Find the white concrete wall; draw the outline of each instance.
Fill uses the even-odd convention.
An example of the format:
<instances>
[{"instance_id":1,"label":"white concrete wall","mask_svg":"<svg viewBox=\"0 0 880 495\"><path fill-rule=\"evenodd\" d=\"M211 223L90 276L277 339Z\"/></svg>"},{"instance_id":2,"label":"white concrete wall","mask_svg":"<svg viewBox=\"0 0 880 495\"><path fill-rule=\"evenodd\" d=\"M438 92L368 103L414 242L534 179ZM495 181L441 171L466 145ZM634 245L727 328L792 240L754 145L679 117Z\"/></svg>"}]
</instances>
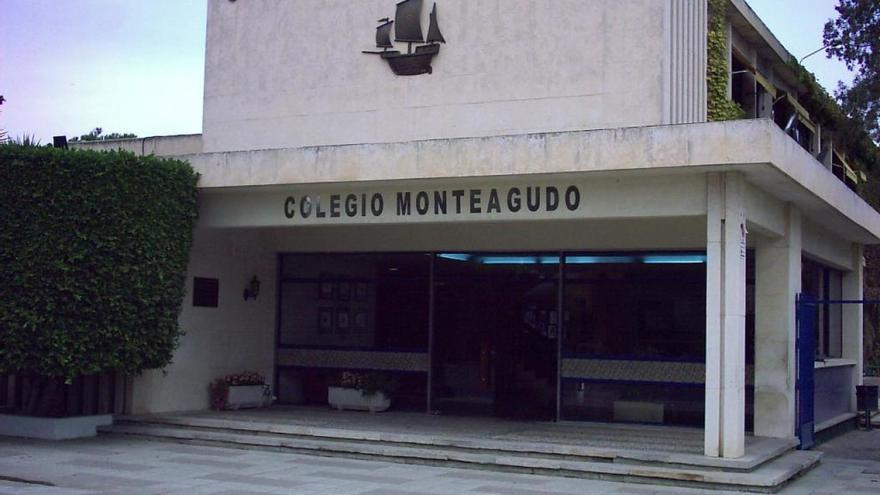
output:
<instances>
[{"instance_id":1,"label":"white concrete wall","mask_svg":"<svg viewBox=\"0 0 880 495\"><path fill-rule=\"evenodd\" d=\"M804 254L821 263L840 270L849 271L855 268L852 250L852 243L818 225L811 219L806 219L803 223L803 248Z\"/></svg>"},{"instance_id":2,"label":"white concrete wall","mask_svg":"<svg viewBox=\"0 0 880 495\"><path fill-rule=\"evenodd\" d=\"M147 372L134 379L131 410L133 414L205 409L209 407L208 384L216 378L243 371L256 371L262 373L271 381L273 376L275 337L276 280L275 252L267 249L258 231L212 230L197 229L191 254L186 283L187 292L179 320L181 327L187 334L182 337L180 346L175 352L172 364L165 369ZM192 307L192 289L193 277L219 278L219 304L217 308ZM243 301L243 289L255 274L261 280L260 294L256 300Z\"/></svg>"},{"instance_id":3,"label":"white concrete wall","mask_svg":"<svg viewBox=\"0 0 880 495\"><path fill-rule=\"evenodd\" d=\"M705 245L705 221L703 217L678 217L674 218L595 220L570 220L558 221L392 225L303 227L266 229L271 248L281 252L446 251L484 251L595 250L646 250L657 249L680 250L702 250Z\"/></svg>"},{"instance_id":4,"label":"white concrete wall","mask_svg":"<svg viewBox=\"0 0 880 495\"><path fill-rule=\"evenodd\" d=\"M671 123L671 108L690 109L686 99L700 98L699 49L681 51L674 61L667 60L668 43L686 43L706 28L689 29L687 24L705 20L691 12L705 10L705 0L674 1L646 0L583 1L577 0L437 0L439 25L447 42L433 60L433 75L396 77L378 55L361 54L361 50L374 50L376 19L395 16L395 0L254 0L244 1L210 0L208 14L203 131L206 152L514 134ZM686 85L691 95L677 93L674 105L668 96L674 80ZM676 113L679 122L693 121L698 112ZM432 1L425 1L424 26Z\"/></svg>"},{"instance_id":5,"label":"white concrete wall","mask_svg":"<svg viewBox=\"0 0 880 495\"><path fill-rule=\"evenodd\" d=\"M450 180L363 182L279 187L244 188L225 190L206 190L200 199L200 220L204 226L225 228L234 227L290 227L304 225L337 225L398 224L468 222L553 220L583 218L602 219L618 219L701 216L705 214L706 199L703 174L617 178L576 175L535 174L515 177L493 177ZM366 207L358 206L358 212L366 212L371 198L378 193L383 199L382 215L375 216L371 213L348 216L340 210L332 217L330 203L334 199L344 204L346 198L353 194L356 198L367 197ZM397 198L408 193L413 207L410 215L397 215ZM580 198L576 209L569 210L563 203L569 187L576 187ZM433 192L447 193L447 212L438 214L433 205ZM551 211L546 208L547 190L550 186L559 191L560 206ZM419 215L415 206L419 192L427 192L431 202L425 215ZM525 207L529 190L541 193L541 207L534 212ZM517 189L523 205L513 213L508 206L509 193ZM480 191L480 209L478 213L470 212L470 190ZM497 192L501 211L488 211L492 190ZM457 211L457 202L450 194L456 190L464 192L461 211ZM303 212L307 197L312 201L312 213L306 218ZM321 218L316 214L318 203L325 215ZM287 198L292 198L294 202L288 209Z\"/></svg>"},{"instance_id":6,"label":"white concrete wall","mask_svg":"<svg viewBox=\"0 0 880 495\"><path fill-rule=\"evenodd\" d=\"M795 310L796 296L801 290L802 240L802 221L800 212L790 204L782 207L785 223L784 235L777 237L759 237L755 247L755 338L754 435L781 438L791 438L795 435L796 379L796 317Z\"/></svg>"},{"instance_id":7,"label":"white concrete wall","mask_svg":"<svg viewBox=\"0 0 880 495\"><path fill-rule=\"evenodd\" d=\"M159 136L153 137L109 140L105 141L80 141L68 143L71 149L85 149L97 151L124 150L140 155L172 156L197 154L202 152L202 138L200 134L193 134L189 135Z\"/></svg>"}]
</instances>

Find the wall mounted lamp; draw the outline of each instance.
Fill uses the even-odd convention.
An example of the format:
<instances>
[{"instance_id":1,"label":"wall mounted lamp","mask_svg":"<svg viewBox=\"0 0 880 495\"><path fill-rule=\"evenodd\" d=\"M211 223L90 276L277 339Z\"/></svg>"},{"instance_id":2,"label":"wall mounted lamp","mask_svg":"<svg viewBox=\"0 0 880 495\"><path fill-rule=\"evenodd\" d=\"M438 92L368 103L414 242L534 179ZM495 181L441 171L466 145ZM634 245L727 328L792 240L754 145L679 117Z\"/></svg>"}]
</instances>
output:
<instances>
[{"instance_id":1,"label":"wall mounted lamp","mask_svg":"<svg viewBox=\"0 0 880 495\"><path fill-rule=\"evenodd\" d=\"M251 281L247 285L244 290L243 295L245 302L249 299L256 299L259 293L260 287L260 282L255 274Z\"/></svg>"}]
</instances>

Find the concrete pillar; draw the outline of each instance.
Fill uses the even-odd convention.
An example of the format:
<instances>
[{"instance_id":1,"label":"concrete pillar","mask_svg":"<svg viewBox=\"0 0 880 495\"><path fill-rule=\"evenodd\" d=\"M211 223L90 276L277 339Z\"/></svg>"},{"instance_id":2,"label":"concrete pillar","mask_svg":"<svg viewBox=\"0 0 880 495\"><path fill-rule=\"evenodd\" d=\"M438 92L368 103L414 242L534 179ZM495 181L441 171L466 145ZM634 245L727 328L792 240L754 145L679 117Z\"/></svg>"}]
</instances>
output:
<instances>
[{"instance_id":1,"label":"concrete pillar","mask_svg":"<svg viewBox=\"0 0 880 495\"><path fill-rule=\"evenodd\" d=\"M772 110L774 98L769 93L763 92L757 102L757 118L772 118L773 114Z\"/></svg>"},{"instance_id":2,"label":"concrete pillar","mask_svg":"<svg viewBox=\"0 0 880 495\"><path fill-rule=\"evenodd\" d=\"M742 198L743 180L741 174L734 172L707 174L707 290L706 313L706 383L704 449L706 456L736 458L744 454L745 378L745 284L746 238L744 206Z\"/></svg>"},{"instance_id":3,"label":"concrete pillar","mask_svg":"<svg viewBox=\"0 0 880 495\"><path fill-rule=\"evenodd\" d=\"M854 360L856 364L853 369L850 412L856 412L856 404L855 385L861 385L863 381L863 308L861 304L844 304L842 308L842 323L843 339L842 358ZM854 244L852 248L852 270L844 274L842 284L843 300L859 300L863 299L864 267L863 249L861 245Z\"/></svg>"},{"instance_id":4,"label":"concrete pillar","mask_svg":"<svg viewBox=\"0 0 880 495\"><path fill-rule=\"evenodd\" d=\"M754 435L780 438L791 438L795 435L796 403L796 296L801 290L801 256L802 236L800 211L788 204L786 215L786 231L784 237L779 239L762 239L755 245L755 269L756 275L755 298L755 362Z\"/></svg>"}]
</instances>

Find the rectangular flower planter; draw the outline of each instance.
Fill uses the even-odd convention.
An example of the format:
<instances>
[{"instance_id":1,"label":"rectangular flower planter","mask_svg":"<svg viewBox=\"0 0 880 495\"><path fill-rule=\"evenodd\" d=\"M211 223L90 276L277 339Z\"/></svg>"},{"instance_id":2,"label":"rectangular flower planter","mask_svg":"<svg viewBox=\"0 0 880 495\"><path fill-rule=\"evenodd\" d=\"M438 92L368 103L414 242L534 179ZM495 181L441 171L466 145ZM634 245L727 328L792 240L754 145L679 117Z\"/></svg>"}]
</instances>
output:
<instances>
[{"instance_id":1,"label":"rectangular flower planter","mask_svg":"<svg viewBox=\"0 0 880 495\"><path fill-rule=\"evenodd\" d=\"M243 408L254 408L263 407L267 403L264 385L239 385L237 386L229 386L226 405L226 409L231 409L235 410Z\"/></svg>"},{"instance_id":2,"label":"rectangular flower planter","mask_svg":"<svg viewBox=\"0 0 880 495\"><path fill-rule=\"evenodd\" d=\"M357 410L368 411L372 413L384 411L390 407L390 400L384 392L377 392L372 395L365 395L362 390L353 388L333 387L328 387L328 403L333 407L339 410Z\"/></svg>"}]
</instances>

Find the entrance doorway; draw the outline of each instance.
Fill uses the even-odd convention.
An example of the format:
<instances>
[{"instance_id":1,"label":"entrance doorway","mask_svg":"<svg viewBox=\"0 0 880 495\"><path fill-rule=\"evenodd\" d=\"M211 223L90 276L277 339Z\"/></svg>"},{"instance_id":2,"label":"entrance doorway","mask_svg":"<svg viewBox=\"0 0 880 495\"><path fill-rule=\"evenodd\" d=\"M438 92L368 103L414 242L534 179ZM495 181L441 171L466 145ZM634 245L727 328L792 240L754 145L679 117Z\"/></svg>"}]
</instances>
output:
<instances>
[{"instance_id":1,"label":"entrance doorway","mask_svg":"<svg viewBox=\"0 0 880 495\"><path fill-rule=\"evenodd\" d=\"M416 253L295 253L279 255L278 334L276 364L276 393L281 403L326 405L329 387L342 385L342 375L393 383L391 409L536 420L579 420L699 426L703 423L705 339L705 252L591 252L493 253L469 252Z\"/></svg>"},{"instance_id":2,"label":"entrance doorway","mask_svg":"<svg viewBox=\"0 0 880 495\"><path fill-rule=\"evenodd\" d=\"M435 271L432 406L435 411L445 414L490 415L522 419L553 420L556 410L559 321L559 271L558 256L505 254L443 253L436 256Z\"/></svg>"}]
</instances>

